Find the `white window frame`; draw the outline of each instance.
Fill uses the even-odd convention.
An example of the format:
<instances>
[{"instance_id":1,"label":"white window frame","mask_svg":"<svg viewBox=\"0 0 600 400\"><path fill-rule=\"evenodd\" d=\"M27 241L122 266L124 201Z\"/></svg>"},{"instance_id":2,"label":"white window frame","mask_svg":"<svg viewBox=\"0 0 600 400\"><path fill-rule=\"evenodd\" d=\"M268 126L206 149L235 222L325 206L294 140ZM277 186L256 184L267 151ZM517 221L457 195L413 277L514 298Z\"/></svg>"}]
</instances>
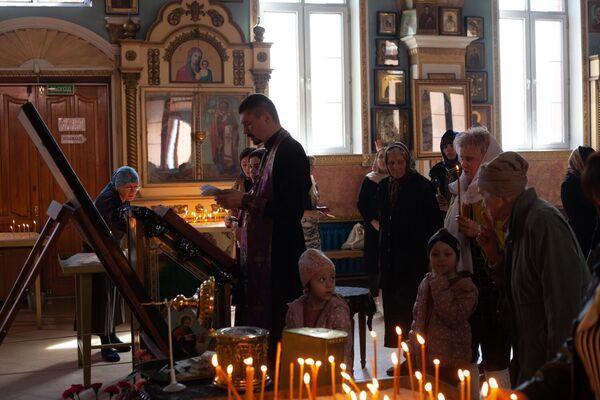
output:
<instances>
[{"instance_id":1,"label":"white window frame","mask_svg":"<svg viewBox=\"0 0 600 400\"><path fill-rule=\"evenodd\" d=\"M41 0L30 0L22 1L0 0L0 7L7 6L34 7L91 7L92 3L92 0L80 0L80 2L68 2L57 0L56 1L48 0L43 1Z\"/></svg>"},{"instance_id":2,"label":"white window frame","mask_svg":"<svg viewBox=\"0 0 600 400\"><path fill-rule=\"evenodd\" d=\"M526 0L527 8L523 11L498 9L498 19L516 19L525 21L526 77L526 98L527 134L524 148L515 148L510 150L523 150L528 151L570 149L570 136L569 132L570 124L570 98L569 94L570 76L569 70L570 66L569 47L568 2L563 0L564 10L559 12L548 12L530 11L530 0ZM563 136L560 142L545 144L539 144L536 122L537 114L536 90L535 29L535 21L561 21L563 30L562 56L563 66L562 76L563 80L562 90L563 108ZM503 132L503 137L507 136L508 132ZM502 108L502 98L499 106ZM502 79L500 70L500 78Z\"/></svg>"},{"instance_id":3,"label":"white window frame","mask_svg":"<svg viewBox=\"0 0 600 400\"><path fill-rule=\"evenodd\" d=\"M296 13L298 20L298 45L299 63L298 67L299 77L299 108L298 112L300 132L290 132L294 137L303 145L308 153L317 155L326 154L351 154L353 149L351 109L352 105L351 70L352 57L350 42L350 6L347 0L342 4L321 4L307 3L303 0L298 0L298 3L265 2L260 1L261 20L265 11ZM318 146L318 132L312 132L311 128L312 124L311 84L310 33L309 18L312 13L326 14L324 13L341 14L342 18L342 34L343 42L342 46L343 72L342 98L344 114L342 123L343 131L343 145L336 147L324 147Z\"/></svg>"}]
</instances>

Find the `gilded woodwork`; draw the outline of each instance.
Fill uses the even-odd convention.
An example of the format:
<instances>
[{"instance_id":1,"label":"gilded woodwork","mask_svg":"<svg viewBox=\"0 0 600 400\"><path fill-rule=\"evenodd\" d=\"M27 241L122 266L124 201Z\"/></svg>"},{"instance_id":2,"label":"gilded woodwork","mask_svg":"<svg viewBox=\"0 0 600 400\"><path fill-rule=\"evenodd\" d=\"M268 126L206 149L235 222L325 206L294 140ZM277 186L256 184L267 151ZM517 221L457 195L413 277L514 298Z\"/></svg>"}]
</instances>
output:
<instances>
[{"instance_id":1,"label":"gilded woodwork","mask_svg":"<svg viewBox=\"0 0 600 400\"><path fill-rule=\"evenodd\" d=\"M160 50L155 48L150 48L152 49L148 49L148 84L151 85L156 86L160 85L160 63L159 59L160 55Z\"/></svg>"},{"instance_id":2,"label":"gilded woodwork","mask_svg":"<svg viewBox=\"0 0 600 400\"><path fill-rule=\"evenodd\" d=\"M126 127L127 155L127 164L133 168L138 169L138 149L137 145L138 141L137 132L137 87L140 76L140 73L136 72L128 72L122 74L125 90Z\"/></svg>"},{"instance_id":3,"label":"gilded woodwork","mask_svg":"<svg viewBox=\"0 0 600 400\"><path fill-rule=\"evenodd\" d=\"M235 86L245 86L245 56L243 51L239 50L233 50L233 78ZM260 52L256 57L260 57ZM267 60L265 59L263 62Z\"/></svg>"}]
</instances>

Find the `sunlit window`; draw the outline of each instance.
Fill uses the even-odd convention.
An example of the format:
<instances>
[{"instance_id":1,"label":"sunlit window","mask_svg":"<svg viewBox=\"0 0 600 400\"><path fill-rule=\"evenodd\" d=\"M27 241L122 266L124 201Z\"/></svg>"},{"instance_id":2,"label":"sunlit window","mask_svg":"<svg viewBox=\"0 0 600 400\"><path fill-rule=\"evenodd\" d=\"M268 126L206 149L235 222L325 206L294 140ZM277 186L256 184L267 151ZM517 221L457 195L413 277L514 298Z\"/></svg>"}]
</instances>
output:
<instances>
[{"instance_id":1,"label":"sunlit window","mask_svg":"<svg viewBox=\"0 0 600 400\"><path fill-rule=\"evenodd\" d=\"M315 154L346 153L351 152L350 101L350 60L349 47L348 6L345 0L291 0L271 1L261 0L261 24L266 28L265 41L274 43L271 49L271 66L273 70L269 84L269 96L277 106L282 124L297 140L303 144L308 153Z\"/></svg>"},{"instance_id":2,"label":"sunlit window","mask_svg":"<svg viewBox=\"0 0 600 400\"><path fill-rule=\"evenodd\" d=\"M0 0L0 6L91 6L92 0Z\"/></svg>"},{"instance_id":3,"label":"sunlit window","mask_svg":"<svg viewBox=\"0 0 600 400\"><path fill-rule=\"evenodd\" d=\"M565 0L499 0L499 42L502 143L505 149L524 150L552 149L569 148L568 129L568 53L567 16Z\"/></svg>"}]
</instances>

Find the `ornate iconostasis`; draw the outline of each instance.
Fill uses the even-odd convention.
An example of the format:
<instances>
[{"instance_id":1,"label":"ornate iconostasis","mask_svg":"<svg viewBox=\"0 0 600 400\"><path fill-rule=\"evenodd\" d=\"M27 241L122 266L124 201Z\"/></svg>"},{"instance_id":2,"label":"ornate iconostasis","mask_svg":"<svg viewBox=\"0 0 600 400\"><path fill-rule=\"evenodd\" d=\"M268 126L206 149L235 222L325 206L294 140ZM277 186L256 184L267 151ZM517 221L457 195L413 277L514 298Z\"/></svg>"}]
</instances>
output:
<instances>
[{"instance_id":1,"label":"ornate iconostasis","mask_svg":"<svg viewBox=\"0 0 600 400\"><path fill-rule=\"evenodd\" d=\"M239 121L237 110L240 103L247 94L265 91L270 74L270 45L257 36L258 41L248 43L241 29L232 19L229 10L220 4L206 0L183 2L175 0L164 5L147 34L145 40L121 40L122 107L124 140L124 158L128 164L138 169L142 178L141 202L147 205L170 202L176 198L193 210L194 202L186 203L186 199L198 199L200 182L209 182L225 187L239 175L239 154L248 144Z\"/></svg>"}]
</instances>

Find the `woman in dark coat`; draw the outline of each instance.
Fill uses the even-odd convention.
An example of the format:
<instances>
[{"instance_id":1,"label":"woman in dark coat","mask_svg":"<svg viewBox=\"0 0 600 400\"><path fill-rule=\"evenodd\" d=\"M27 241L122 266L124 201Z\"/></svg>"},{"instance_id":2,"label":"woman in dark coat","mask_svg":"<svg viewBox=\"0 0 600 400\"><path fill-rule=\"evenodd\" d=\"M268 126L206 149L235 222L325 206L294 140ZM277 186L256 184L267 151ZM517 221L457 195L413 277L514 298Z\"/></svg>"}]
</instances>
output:
<instances>
[{"instance_id":1,"label":"woman in dark coat","mask_svg":"<svg viewBox=\"0 0 600 400\"><path fill-rule=\"evenodd\" d=\"M101 344L113 344L117 346L101 349L101 355L105 362L118 362L120 358L117 352L130 352L129 346L118 346L121 342L115 333L115 327L124 322L124 302L114 283L106 273L92 275L92 334L100 336ZM139 177L135 169L127 166L123 166L114 171L111 180L96 198L94 204L103 218L115 239L120 242L126 234L127 225L125 219L121 218L121 208L134 199L139 189ZM92 251L87 247L86 251Z\"/></svg>"},{"instance_id":2,"label":"woman in dark coat","mask_svg":"<svg viewBox=\"0 0 600 400\"><path fill-rule=\"evenodd\" d=\"M385 166L385 149L381 148L377 153L372 167L372 171L367 174L363 181L358 198L357 206L362 217L365 229L364 244L364 251L365 263L367 268L369 288L373 297L379 296L379 250L378 246L379 238L379 208L377 195L378 183L387 176L387 170Z\"/></svg>"},{"instance_id":3,"label":"woman in dark coat","mask_svg":"<svg viewBox=\"0 0 600 400\"><path fill-rule=\"evenodd\" d=\"M456 168L459 164L458 156L454 146L454 140L458 133L452 130L448 130L443 135L440 142L440 150L443 160L435 164L431 169L429 175L432 183L433 183L440 209L445 217L452 195L449 189L448 185L458 179L458 171Z\"/></svg>"},{"instance_id":4,"label":"woman in dark coat","mask_svg":"<svg viewBox=\"0 0 600 400\"><path fill-rule=\"evenodd\" d=\"M406 333L410 329L412 318L412 310L419 284L426 274L428 262L426 247L429 239L443 224L431 182L410 167L411 157L408 149L403 143L394 143L385 150L385 161L389 175L379 183L378 196L380 215L380 248L379 259L385 328L385 347L397 347L395 327L400 326Z\"/></svg>"},{"instance_id":5,"label":"woman in dark coat","mask_svg":"<svg viewBox=\"0 0 600 400\"><path fill-rule=\"evenodd\" d=\"M591 247L592 237L596 224L596 211L592 203L584 196L581 185L581 178L587 159L594 151L591 147L580 146L574 150L569 157L567 173L561 187L561 200L570 225L576 236L579 244L584 256L588 256Z\"/></svg>"}]
</instances>

